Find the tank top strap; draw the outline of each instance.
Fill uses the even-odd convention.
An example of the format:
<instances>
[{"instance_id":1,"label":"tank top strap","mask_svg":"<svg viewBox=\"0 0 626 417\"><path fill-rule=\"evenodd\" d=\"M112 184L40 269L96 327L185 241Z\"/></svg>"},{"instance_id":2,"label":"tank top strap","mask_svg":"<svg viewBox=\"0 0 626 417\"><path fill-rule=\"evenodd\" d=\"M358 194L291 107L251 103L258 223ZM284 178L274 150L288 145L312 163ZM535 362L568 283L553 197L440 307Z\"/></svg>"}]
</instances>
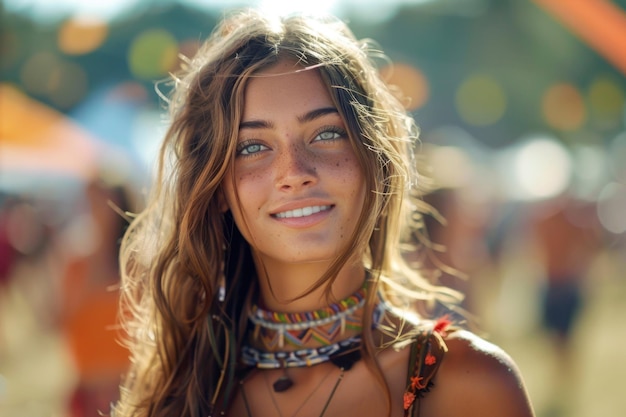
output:
<instances>
[{"instance_id":1,"label":"tank top strap","mask_svg":"<svg viewBox=\"0 0 626 417\"><path fill-rule=\"evenodd\" d=\"M409 363L406 384L403 401L404 413L404 417L417 417L419 414L419 401L424 395L430 391L434 384L433 380L437 372L445 354L448 350L444 338L446 334L445 331L450 323L446 318L442 318L425 328L416 335L415 339L410 347Z\"/></svg>"}]
</instances>

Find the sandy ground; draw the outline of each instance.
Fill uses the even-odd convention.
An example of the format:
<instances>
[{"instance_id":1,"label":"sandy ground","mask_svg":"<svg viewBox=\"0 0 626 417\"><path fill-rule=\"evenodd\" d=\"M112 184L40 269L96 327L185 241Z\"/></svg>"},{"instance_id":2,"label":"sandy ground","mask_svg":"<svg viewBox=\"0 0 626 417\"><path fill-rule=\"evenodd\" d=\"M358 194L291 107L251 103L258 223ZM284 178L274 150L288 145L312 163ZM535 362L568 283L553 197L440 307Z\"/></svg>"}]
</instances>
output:
<instances>
[{"instance_id":1,"label":"sandy ground","mask_svg":"<svg viewBox=\"0 0 626 417\"><path fill-rule=\"evenodd\" d=\"M625 261L615 254L606 254L598 259L590 277L587 304L579 320L572 341L569 366L559 368L563 355L554 351L549 338L537 324L535 288L526 280L529 267L522 262L508 261L507 267L498 271L502 278L501 285L484 292L483 314L492 340L503 347L516 360L524 377L538 417L588 417L593 416L614 417L626 415L626 274ZM0 417L66 417L65 402L75 377L71 361L62 337L41 320L19 286L4 288L0 296ZM29 280L35 279L31 269Z\"/></svg>"}]
</instances>

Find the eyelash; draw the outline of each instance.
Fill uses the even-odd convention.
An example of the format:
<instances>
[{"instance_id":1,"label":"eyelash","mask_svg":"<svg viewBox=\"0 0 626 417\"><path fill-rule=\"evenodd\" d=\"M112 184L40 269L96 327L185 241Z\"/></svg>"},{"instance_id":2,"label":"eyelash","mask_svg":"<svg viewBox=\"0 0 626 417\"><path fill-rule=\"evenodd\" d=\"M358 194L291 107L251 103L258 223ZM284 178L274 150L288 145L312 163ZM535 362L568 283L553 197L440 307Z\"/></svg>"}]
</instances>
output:
<instances>
[{"instance_id":1,"label":"eyelash","mask_svg":"<svg viewBox=\"0 0 626 417\"><path fill-rule=\"evenodd\" d=\"M339 135L339 137L335 137L328 139L322 139L322 141L332 141L341 139L346 137L347 132L343 129L337 126L326 126L318 130L314 136L314 141L320 136L325 133L334 133L338 135Z\"/></svg>"},{"instance_id":2,"label":"eyelash","mask_svg":"<svg viewBox=\"0 0 626 417\"><path fill-rule=\"evenodd\" d=\"M257 146L263 148L267 148L267 146L255 140L246 140L242 142L241 142L237 145L236 152L237 156L241 156L246 157L252 156L263 150L264 149L260 149L256 152L248 153L243 153L246 149L247 148L253 146Z\"/></svg>"}]
</instances>

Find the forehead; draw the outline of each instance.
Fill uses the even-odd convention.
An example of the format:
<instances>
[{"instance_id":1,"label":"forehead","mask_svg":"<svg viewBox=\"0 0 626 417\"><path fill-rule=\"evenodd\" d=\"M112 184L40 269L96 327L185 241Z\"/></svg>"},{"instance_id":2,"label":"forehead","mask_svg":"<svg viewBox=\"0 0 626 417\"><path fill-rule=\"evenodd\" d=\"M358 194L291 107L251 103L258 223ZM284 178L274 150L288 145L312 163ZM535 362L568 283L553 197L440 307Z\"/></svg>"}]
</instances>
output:
<instances>
[{"instance_id":1,"label":"forehead","mask_svg":"<svg viewBox=\"0 0 626 417\"><path fill-rule=\"evenodd\" d=\"M326 85L323 81L317 68L306 68L292 60L282 59L275 64L254 74L248 81L244 96L244 109L243 116L244 120L251 118L275 116L280 116L276 112L305 111L320 107L334 106Z\"/></svg>"}]
</instances>

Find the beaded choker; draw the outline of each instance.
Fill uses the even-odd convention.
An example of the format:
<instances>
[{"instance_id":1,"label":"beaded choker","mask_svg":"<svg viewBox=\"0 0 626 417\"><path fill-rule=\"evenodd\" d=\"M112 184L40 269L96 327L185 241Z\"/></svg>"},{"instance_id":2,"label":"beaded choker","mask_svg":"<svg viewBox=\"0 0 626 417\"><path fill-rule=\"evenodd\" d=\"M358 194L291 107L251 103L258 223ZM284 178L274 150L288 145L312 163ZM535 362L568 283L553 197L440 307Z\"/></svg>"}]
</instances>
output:
<instances>
[{"instance_id":1,"label":"beaded choker","mask_svg":"<svg viewBox=\"0 0 626 417\"><path fill-rule=\"evenodd\" d=\"M315 342L324 345L331 345L336 337L343 334L347 328L358 332L362 331L362 308L365 302L366 283L359 290L350 296L338 302L316 311L299 313L277 313L264 310L255 305L250 309L249 318L254 327L252 334L254 340L260 340L266 346L272 349L276 348L283 349L286 343L297 348L305 347L309 342Z\"/></svg>"},{"instance_id":2,"label":"beaded choker","mask_svg":"<svg viewBox=\"0 0 626 417\"><path fill-rule=\"evenodd\" d=\"M269 326L285 325L293 329L299 329L319 325L331 321L336 320L341 314L345 314L349 311L363 304L366 293L366 283L353 294L338 302L321 309L312 312L294 313L281 313L264 310L254 304L251 309L249 316L252 321L259 324Z\"/></svg>"},{"instance_id":3,"label":"beaded choker","mask_svg":"<svg viewBox=\"0 0 626 417\"><path fill-rule=\"evenodd\" d=\"M265 352L251 346L246 345L242 346L242 361L245 365L252 366L262 369L271 369L301 367L306 367L329 361L359 349L362 341L361 336L357 335L352 337L341 340L335 343L326 344L320 347L299 349L294 351ZM382 299L376 306L373 315L373 326L377 327L382 320L387 309ZM359 320L359 329L363 328ZM358 302L361 306L363 301Z\"/></svg>"}]
</instances>

